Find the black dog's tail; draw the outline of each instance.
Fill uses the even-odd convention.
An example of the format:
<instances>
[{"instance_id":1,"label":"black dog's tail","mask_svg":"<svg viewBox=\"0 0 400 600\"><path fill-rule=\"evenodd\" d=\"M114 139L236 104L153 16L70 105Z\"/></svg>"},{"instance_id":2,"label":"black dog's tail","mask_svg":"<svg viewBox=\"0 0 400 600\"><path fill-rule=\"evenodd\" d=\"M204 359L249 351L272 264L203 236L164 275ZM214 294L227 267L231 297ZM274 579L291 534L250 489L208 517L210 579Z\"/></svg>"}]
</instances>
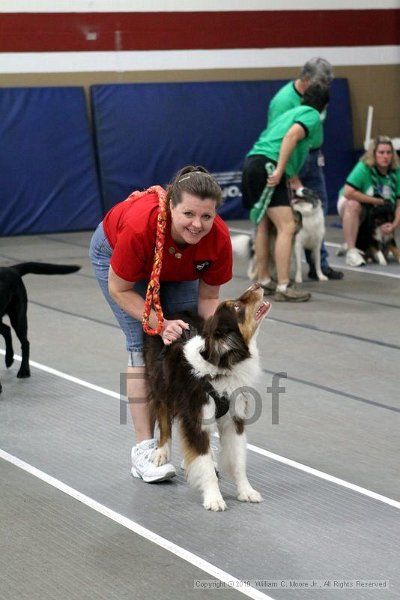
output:
<instances>
[{"instance_id":1,"label":"black dog's tail","mask_svg":"<svg viewBox=\"0 0 400 600\"><path fill-rule=\"evenodd\" d=\"M62 265L46 263L32 262L24 262L26 263L21 263L11 266L11 268L15 269L21 277L27 274L52 275L61 275L66 274L73 273L79 270L82 267L78 265Z\"/></svg>"}]
</instances>

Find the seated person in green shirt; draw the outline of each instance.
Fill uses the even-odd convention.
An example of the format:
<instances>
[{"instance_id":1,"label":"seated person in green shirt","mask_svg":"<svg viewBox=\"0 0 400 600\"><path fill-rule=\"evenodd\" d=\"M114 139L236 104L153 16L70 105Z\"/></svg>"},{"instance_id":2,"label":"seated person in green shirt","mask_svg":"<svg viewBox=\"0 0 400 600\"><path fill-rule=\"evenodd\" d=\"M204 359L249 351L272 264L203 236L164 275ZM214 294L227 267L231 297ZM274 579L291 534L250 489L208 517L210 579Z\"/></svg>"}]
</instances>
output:
<instances>
[{"instance_id":1,"label":"seated person in green shirt","mask_svg":"<svg viewBox=\"0 0 400 600\"><path fill-rule=\"evenodd\" d=\"M346 252L346 264L352 267L357 267L365 265L365 260L360 250L355 247L360 224L367 217L367 210L372 206L382 205L386 202L392 203L395 214L394 221L386 223L381 226L382 233L390 234L400 225L400 172L399 161L390 138L385 136L379 136L371 142L368 150L364 153L347 178L344 187L340 190L337 208L342 221Z\"/></svg>"},{"instance_id":2,"label":"seated person in green shirt","mask_svg":"<svg viewBox=\"0 0 400 600\"><path fill-rule=\"evenodd\" d=\"M319 84L311 84L304 95L302 104L284 113L273 121L262 133L246 157L243 170L242 187L243 200L246 206L250 208L258 201L266 185L275 188L265 216L257 228L255 246L258 280L268 293L275 291L274 297L276 301L286 301L303 302L309 300L310 293L295 288L290 282L289 276L293 237L295 232L295 227L288 184L288 179L297 176L306 159L314 138L320 133L320 115L329 101L329 89ZM271 281L268 264L268 219L275 225L277 232L275 248L275 259L277 275L277 286ZM272 175L267 178L265 166L269 161L277 166Z\"/></svg>"}]
</instances>

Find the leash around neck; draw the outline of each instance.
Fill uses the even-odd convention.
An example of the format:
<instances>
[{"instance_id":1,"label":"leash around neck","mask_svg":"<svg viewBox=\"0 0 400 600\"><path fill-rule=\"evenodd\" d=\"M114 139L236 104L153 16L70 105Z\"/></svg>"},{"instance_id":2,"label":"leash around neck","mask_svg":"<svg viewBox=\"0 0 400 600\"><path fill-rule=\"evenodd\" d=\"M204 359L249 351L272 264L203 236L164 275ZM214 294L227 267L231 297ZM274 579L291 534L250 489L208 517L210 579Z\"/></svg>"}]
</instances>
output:
<instances>
[{"instance_id":1,"label":"leash around neck","mask_svg":"<svg viewBox=\"0 0 400 600\"><path fill-rule=\"evenodd\" d=\"M165 243L165 232L167 221L167 200L166 191L159 186L154 186L149 188L144 192L135 192L131 195L135 197L150 193L156 193L159 201L159 207L157 219L157 224L156 237L153 266L146 293L144 311L142 320L142 324L144 332L153 336L160 334L164 325L164 318L160 300L160 276L162 265L164 245ZM152 306L154 307L157 317L157 326L152 328L149 321Z\"/></svg>"}]
</instances>

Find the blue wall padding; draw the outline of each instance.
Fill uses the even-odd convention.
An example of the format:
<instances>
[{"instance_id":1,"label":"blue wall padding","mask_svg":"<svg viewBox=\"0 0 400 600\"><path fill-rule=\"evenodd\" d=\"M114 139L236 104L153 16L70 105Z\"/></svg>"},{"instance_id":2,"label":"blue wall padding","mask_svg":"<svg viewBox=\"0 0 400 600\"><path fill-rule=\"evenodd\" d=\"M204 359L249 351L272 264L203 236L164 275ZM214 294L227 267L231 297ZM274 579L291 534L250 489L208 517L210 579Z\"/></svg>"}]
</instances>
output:
<instances>
[{"instance_id":1,"label":"blue wall padding","mask_svg":"<svg viewBox=\"0 0 400 600\"><path fill-rule=\"evenodd\" d=\"M220 213L224 218L234 219L248 216L241 206L240 191L240 173L245 155L265 126L269 101L286 81L267 81L215 82L99 85L91 87L91 96L103 199L106 210L133 191L155 184L165 185L179 168L187 164L202 164L218 176L227 196L225 204ZM325 129L326 174L331 212L335 210L337 192L352 167L353 135L348 87L346 79L338 79L333 82L332 97Z\"/></svg>"},{"instance_id":2,"label":"blue wall padding","mask_svg":"<svg viewBox=\"0 0 400 600\"><path fill-rule=\"evenodd\" d=\"M102 209L92 141L83 88L67 87L51 87L47 88L1 88L0 96L0 235L81 230L94 228L102 217Z\"/></svg>"}]
</instances>

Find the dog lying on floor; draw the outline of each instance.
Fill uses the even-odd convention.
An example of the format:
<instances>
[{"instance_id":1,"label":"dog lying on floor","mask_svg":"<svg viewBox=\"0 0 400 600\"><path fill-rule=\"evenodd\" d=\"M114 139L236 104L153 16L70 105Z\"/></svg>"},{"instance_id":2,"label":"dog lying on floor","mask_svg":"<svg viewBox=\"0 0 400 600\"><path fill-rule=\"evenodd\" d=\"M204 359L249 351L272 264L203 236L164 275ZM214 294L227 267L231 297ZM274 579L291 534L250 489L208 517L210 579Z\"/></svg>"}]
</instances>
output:
<instances>
[{"instance_id":1,"label":"dog lying on floor","mask_svg":"<svg viewBox=\"0 0 400 600\"><path fill-rule=\"evenodd\" d=\"M325 234L324 216L320 199L317 194L307 188L303 188L297 191L292 203L293 214L296 226L296 231L293 243L296 267L295 268L295 282L302 283L302 257L304 249L312 251L316 271L319 281L325 281L329 279L322 273L320 257L321 247ZM256 281L258 277L255 258L254 239L250 236L245 234L232 237L232 245L234 254L249 260L249 264L247 272L249 279ZM276 229L271 222L269 229L268 239L269 247L269 271L272 277L275 275L274 250L276 238Z\"/></svg>"},{"instance_id":2,"label":"dog lying on floor","mask_svg":"<svg viewBox=\"0 0 400 600\"><path fill-rule=\"evenodd\" d=\"M382 233L381 228L381 224L393 222L395 214L393 207L388 201L384 205L368 207L365 219L361 222L357 236L356 247L364 253L367 262L376 262L383 266L388 265L389 255L392 254L395 259L400 263L400 250L397 246L394 233L386 234Z\"/></svg>"},{"instance_id":3,"label":"dog lying on floor","mask_svg":"<svg viewBox=\"0 0 400 600\"><path fill-rule=\"evenodd\" d=\"M227 508L220 491L210 446L210 434L217 424L220 441L220 467L235 478L239 501L262 502L260 494L251 487L246 474L246 447L245 424L248 401L244 392L256 383L260 370L256 339L260 324L270 309L270 303L263 301L263 288L255 283L238 298L221 302L214 315L204 323L200 318L190 319L187 314L180 317L196 328L192 337L186 341L182 337L166 348L160 337L145 336L144 351L146 377L150 392L149 396L153 414L159 425L160 438L152 459L157 466L170 461L171 424L174 417L178 420L185 467L189 484L201 490L203 497L203 505L207 510L222 511Z\"/></svg>"},{"instance_id":4,"label":"dog lying on floor","mask_svg":"<svg viewBox=\"0 0 400 600\"><path fill-rule=\"evenodd\" d=\"M27 309L28 301L26 288L23 282L22 277L27 274L54 275L61 275L75 272L79 270L81 266L71 265L60 265L44 263L27 262L18 264L8 267L0 267L0 333L4 338L6 347L5 356L5 363L7 368L12 365L14 358L14 352L12 343L11 328L2 322L2 318L7 314L11 324L21 344L22 362L19 370L17 374L17 378L25 378L30 377L29 356L29 342L27 338ZM2 388L0 384L0 393Z\"/></svg>"}]
</instances>

